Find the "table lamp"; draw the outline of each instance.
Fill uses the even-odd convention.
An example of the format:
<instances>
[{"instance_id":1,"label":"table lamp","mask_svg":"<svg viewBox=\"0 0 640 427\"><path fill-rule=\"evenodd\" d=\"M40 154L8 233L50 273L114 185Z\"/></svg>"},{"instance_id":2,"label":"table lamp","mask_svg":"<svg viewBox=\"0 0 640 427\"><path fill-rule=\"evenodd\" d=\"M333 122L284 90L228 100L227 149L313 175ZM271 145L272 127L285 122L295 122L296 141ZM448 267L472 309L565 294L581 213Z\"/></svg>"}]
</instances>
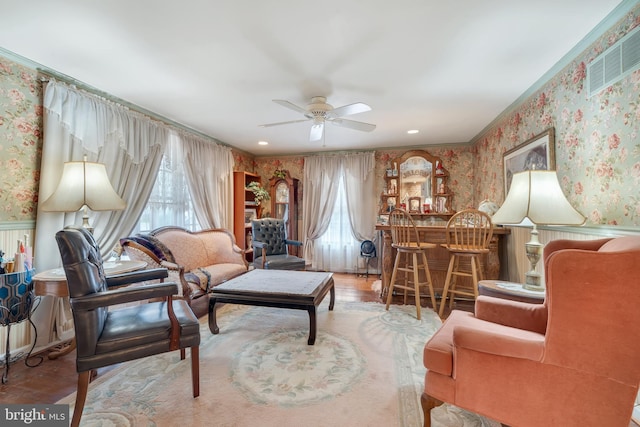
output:
<instances>
[{"instance_id":1,"label":"table lamp","mask_svg":"<svg viewBox=\"0 0 640 427\"><path fill-rule=\"evenodd\" d=\"M532 290L543 290L541 275L535 271L535 267L542 255L544 246L538 239L537 225L583 225L586 219L582 214L575 210L566 198L561 188L555 171L541 170L530 170L514 174L508 194L503 204L492 218L493 224L512 225L532 225L531 240L525 244L526 253L531 265L531 270L526 273L524 288Z\"/></svg>"},{"instance_id":2,"label":"table lamp","mask_svg":"<svg viewBox=\"0 0 640 427\"><path fill-rule=\"evenodd\" d=\"M93 233L93 229L89 224L87 207L94 211L123 210L127 205L115 191L110 182L104 164L86 161L86 155L82 161L65 162L61 178L55 191L41 206L44 211L63 212L73 212L83 208L83 226Z\"/></svg>"}]
</instances>

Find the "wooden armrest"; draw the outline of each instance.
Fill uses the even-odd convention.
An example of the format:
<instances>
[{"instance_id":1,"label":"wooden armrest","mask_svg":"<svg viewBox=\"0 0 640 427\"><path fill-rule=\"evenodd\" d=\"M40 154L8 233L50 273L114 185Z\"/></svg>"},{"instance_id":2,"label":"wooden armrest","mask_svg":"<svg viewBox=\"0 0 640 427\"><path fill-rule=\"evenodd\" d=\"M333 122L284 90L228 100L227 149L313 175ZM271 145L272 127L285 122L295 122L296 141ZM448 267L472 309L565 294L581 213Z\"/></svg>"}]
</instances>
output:
<instances>
[{"instance_id":1,"label":"wooden armrest","mask_svg":"<svg viewBox=\"0 0 640 427\"><path fill-rule=\"evenodd\" d=\"M160 265L165 268L172 271L177 271L182 272L185 268L175 263L170 262L165 260L162 261L161 261Z\"/></svg>"},{"instance_id":2,"label":"wooden armrest","mask_svg":"<svg viewBox=\"0 0 640 427\"><path fill-rule=\"evenodd\" d=\"M161 264L161 259L152 251L146 247L138 243L131 240L127 240L123 241L121 239L121 244L125 253L126 253L133 259L137 259L140 257L136 256L136 251L142 254L150 259L157 264Z\"/></svg>"}]
</instances>

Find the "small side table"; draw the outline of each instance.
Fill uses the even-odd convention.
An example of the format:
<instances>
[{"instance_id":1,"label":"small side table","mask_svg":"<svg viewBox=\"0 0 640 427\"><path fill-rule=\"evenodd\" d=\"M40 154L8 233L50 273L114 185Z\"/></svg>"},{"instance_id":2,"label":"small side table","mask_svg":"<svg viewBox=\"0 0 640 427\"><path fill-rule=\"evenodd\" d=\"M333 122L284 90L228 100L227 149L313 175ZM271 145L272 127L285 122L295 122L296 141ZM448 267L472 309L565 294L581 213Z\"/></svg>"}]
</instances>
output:
<instances>
[{"instance_id":1,"label":"small side table","mask_svg":"<svg viewBox=\"0 0 640 427\"><path fill-rule=\"evenodd\" d=\"M25 271L8 273L0 275L0 325L7 327L6 334L4 372L2 376L2 384L7 384L11 359L10 348L10 336L12 324L16 324L21 322L27 320L33 328L37 337L37 332L36 327L31 318L31 313L33 305L33 287L32 280L35 270L31 269ZM39 363L35 365L29 365L29 359L35 345L35 340L25 360L25 365L31 367L37 366Z\"/></svg>"},{"instance_id":2,"label":"small side table","mask_svg":"<svg viewBox=\"0 0 640 427\"><path fill-rule=\"evenodd\" d=\"M518 283L495 280L482 280L478 282L478 288L479 294L489 296L512 300L530 303L541 304L544 302L545 295L545 291L535 291L524 289L522 284Z\"/></svg>"},{"instance_id":3,"label":"small side table","mask_svg":"<svg viewBox=\"0 0 640 427\"><path fill-rule=\"evenodd\" d=\"M63 268L57 268L38 273L31 278L34 285L34 292L36 296L44 296L65 297L69 296L65 273ZM147 263L143 261L122 260L113 262L105 262L103 266L106 276L115 275L140 270L146 267ZM75 336L66 347L65 345L61 350L49 353L48 358L53 359L63 356L74 350L76 347Z\"/></svg>"}]
</instances>

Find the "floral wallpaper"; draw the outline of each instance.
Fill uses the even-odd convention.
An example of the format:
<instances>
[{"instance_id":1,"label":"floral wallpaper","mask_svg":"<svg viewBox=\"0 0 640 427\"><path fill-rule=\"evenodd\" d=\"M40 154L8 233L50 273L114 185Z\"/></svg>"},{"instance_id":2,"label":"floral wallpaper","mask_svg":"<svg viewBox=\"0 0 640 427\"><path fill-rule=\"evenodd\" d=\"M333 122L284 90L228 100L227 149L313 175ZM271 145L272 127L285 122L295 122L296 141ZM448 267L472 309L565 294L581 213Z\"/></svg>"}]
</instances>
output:
<instances>
[{"instance_id":1,"label":"floral wallpaper","mask_svg":"<svg viewBox=\"0 0 640 427\"><path fill-rule=\"evenodd\" d=\"M41 133L42 125L42 90L36 72L0 57L0 202L0 222L9 221L24 221L35 220L38 189L40 160L42 145Z\"/></svg>"},{"instance_id":2,"label":"floral wallpaper","mask_svg":"<svg viewBox=\"0 0 640 427\"><path fill-rule=\"evenodd\" d=\"M637 6L620 22L610 29L566 67L543 86L540 90L486 131L476 145L474 193L477 201L486 198L501 203L504 199L502 168L502 157L505 152L550 127L555 127L556 168L563 190L573 205L586 216L588 225L611 225L634 227L640 226L640 197L636 188L640 182L640 71L636 71L590 98L587 93L586 69L590 62L640 23L640 6Z\"/></svg>"},{"instance_id":3,"label":"floral wallpaper","mask_svg":"<svg viewBox=\"0 0 640 427\"><path fill-rule=\"evenodd\" d=\"M390 167L393 160L409 150L422 150L427 151L431 154L442 159L443 165L450 173L449 187L455 195L452 204L454 210L459 210L473 206L473 159L474 149L470 147L449 148L445 149L428 146L417 146L393 150L375 150L376 166L373 172L376 177L375 190L375 197L379 197L383 191L385 170ZM300 206L303 196L304 158L313 154L304 155L283 157L261 157L255 159L255 172L262 177L263 182L267 182L273 176L273 172L278 169L287 169L292 177L300 180L299 189ZM378 215L376 210L372 215Z\"/></svg>"},{"instance_id":4,"label":"floral wallpaper","mask_svg":"<svg viewBox=\"0 0 640 427\"><path fill-rule=\"evenodd\" d=\"M376 150L376 198L382 193L384 172L394 158L411 149L421 149L441 158L450 175L449 186L454 195L452 203L455 210L476 206L486 198L501 204L504 199L502 159L505 152L550 127L555 128L557 170L564 190L575 207L588 217L588 224L615 225L634 228L640 225L640 197L636 189L640 181L640 70L594 96L586 95L586 68L589 62L640 23L640 4L622 20L611 28L533 95L501 117L469 146L443 147L419 146L390 150ZM42 120L41 88L36 71L0 57L0 201L0 222L34 220L39 178ZM299 198L303 197L303 182L304 156L257 157L234 148L235 169L258 173L266 184L276 169L285 169L300 180Z\"/></svg>"},{"instance_id":5,"label":"floral wallpaper","mask_svg":"<svg viewBox=\"0 0 640 427\"><path fill-rule=\"evenodd\" d=\"M238 171L253 172L255 171L255 163L254 158L251 154L241 151L232 148L232 153L234 160L234 171Z\"/></svg>"}]
</instances>

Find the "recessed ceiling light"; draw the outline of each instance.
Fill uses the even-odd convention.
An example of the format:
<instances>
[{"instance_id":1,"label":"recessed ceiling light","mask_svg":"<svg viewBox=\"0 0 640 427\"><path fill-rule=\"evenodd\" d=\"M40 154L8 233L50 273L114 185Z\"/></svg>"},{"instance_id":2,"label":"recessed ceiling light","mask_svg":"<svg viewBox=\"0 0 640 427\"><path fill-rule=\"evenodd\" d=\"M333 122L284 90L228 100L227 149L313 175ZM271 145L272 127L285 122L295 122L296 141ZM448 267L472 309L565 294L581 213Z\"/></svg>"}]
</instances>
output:
<instances>
[{"instance_id":1,"label":"recessed ceiling light","mask_svg":"<svg viewBox=\"0 0 640 427\"><path fill-rule=\"evenodd\" d=\"M270 144L266 141L259 141L258 144L261 145L267 145Z\"/></svg>"},{"instance_id":2,"label":"recessed ceiling light","mask_svg":"<svg viewBox=\"0 0 640 427\"><path fill-rule=\"evenodd\" d=\"M407 133L410 134L415 134L419 133L419 130L413 129L415 130L408 130Z\"/></svg>"}]
</instances>

